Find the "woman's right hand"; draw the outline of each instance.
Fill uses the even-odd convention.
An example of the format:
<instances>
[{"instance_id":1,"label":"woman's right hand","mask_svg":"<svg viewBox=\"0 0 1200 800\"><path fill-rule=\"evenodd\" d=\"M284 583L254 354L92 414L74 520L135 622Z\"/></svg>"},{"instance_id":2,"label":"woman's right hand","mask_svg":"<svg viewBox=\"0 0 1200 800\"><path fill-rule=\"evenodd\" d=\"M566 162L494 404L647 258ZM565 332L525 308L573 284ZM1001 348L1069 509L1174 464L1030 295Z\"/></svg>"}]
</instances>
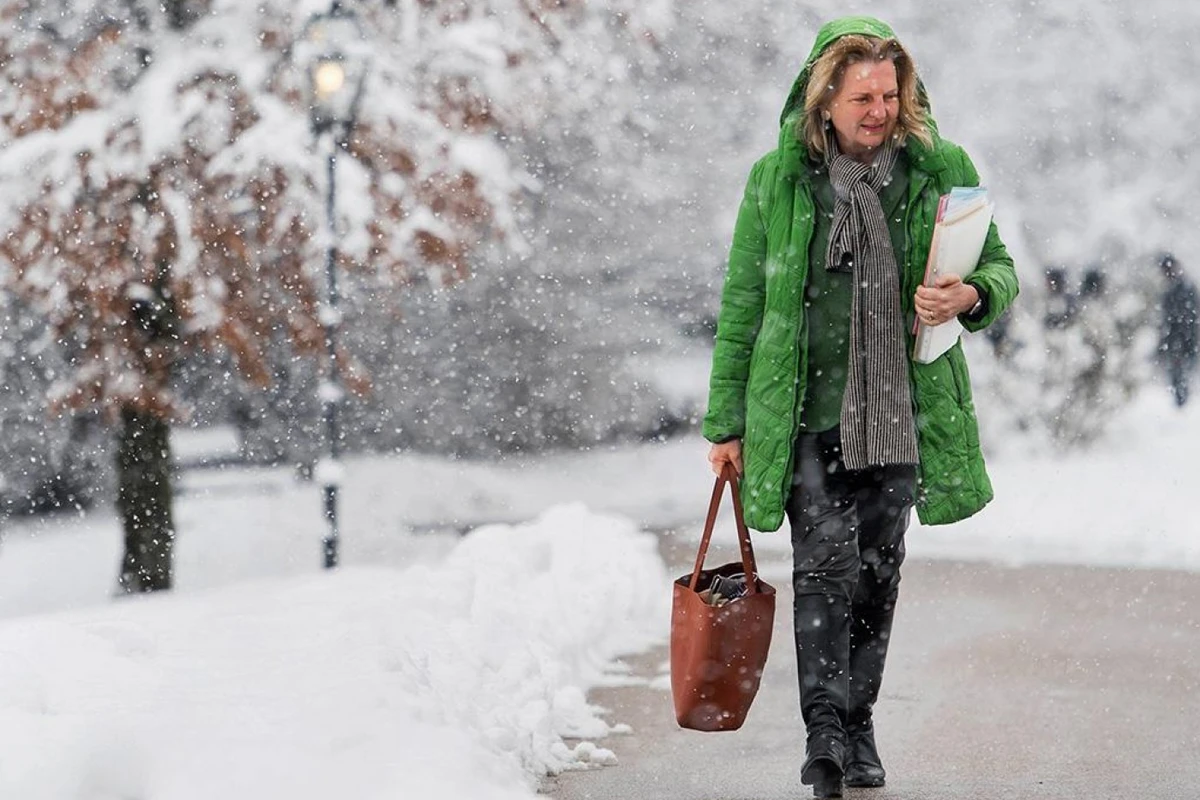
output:
<instances>
[{"instance_id":1,"label":"woman's right hand","mask_svg":"<svg viewBox=\"0 0 1200 800\"><path fill-rule=\"evenodd\" d=\"M708 459L714 473L720 475L725 464L728 463L732 464L739 477L743 474L741 439L734 439L729 441L712 445Z\"/></svg>"}]
</instances>

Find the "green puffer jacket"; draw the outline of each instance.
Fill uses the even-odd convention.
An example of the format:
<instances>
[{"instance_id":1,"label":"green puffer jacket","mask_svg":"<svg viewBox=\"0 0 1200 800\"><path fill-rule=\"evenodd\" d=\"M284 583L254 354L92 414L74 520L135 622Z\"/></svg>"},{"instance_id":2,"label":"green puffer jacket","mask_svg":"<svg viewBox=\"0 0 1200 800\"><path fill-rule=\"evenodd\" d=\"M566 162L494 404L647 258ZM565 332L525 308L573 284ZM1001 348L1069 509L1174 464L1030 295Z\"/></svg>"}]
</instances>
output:
<instances>
[{"instance_id":1,"label":"green puffer jacket","mask_svg":"<svg viewBox=\"0 0 1200 800\"><path fill-rule=\"evenodd\" d=\"M853 16L824 25L784 109L778 147L753 166L738 215L721 302L703 435L712 442L742 438L745 473L741 491L747 525L764 532L780 528L792 481L794 444L805 397L807 322L802 306L815 208L807 148L795 133L811 64L831 42L851 32L891 39L892 30L877 20ZM917 510L923 524L945 524L963 519L979 511L993 496L980 448L977 425L966 362L960 343L929 365L909 362L920 458ZM923 278L940 196L956 186L978 186L978 174L963 149L939 137L931 120L932 148L911 137L905 142L910 174L904 226L908 246L901 269L901 300L908 331L914 319L913 297ZM978 267L967 280L987 293L988 309L983 319L973 323L960 319L968 331L978 331L994 321L1014 300L1019 290L1012 261L992 224Z\"/></svg>"}]
</instances>

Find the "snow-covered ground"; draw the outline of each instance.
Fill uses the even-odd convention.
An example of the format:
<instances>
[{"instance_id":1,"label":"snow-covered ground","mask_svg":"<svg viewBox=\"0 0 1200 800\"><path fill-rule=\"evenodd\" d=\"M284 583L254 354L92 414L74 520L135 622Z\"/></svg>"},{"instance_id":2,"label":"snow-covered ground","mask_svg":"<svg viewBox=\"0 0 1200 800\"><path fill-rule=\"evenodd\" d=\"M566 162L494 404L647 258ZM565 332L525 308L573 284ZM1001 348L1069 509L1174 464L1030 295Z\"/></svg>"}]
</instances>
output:
<instances>
[{"instance_id":1,"label":"snow-covered ground","mask_svg":"<svg viewBox=\"0 0 1200 800\"><path fill-rule=\"evenodd\" d=\"M997 498L980 514L957 525L928 528L914 526L908 537L910 554L922 557L996 561L1009 564L1052 563L1200 570L1200 538L1190 502L1200 487L1200 410L1195 402L1181 411L1173 406L1164 387L1146 387L1137 403L1112 424L1107 438L1088 451L1062 457L993 460L989 465Z\"/></svg>"},{"instance_id":2,"label":"snow-covered ground","mask_svg":"<svg viewBox=\"0 0 1200 800\"><path fill-rule=\"evenodd\" d=\"M603 720L583 699L591 686L623 679L618 657L663 640L667 626L670 581L647 527L697 531L711 485L701 439L491 464L451 462L413 456L350 461L342 502L344 566L332 575L319 569L322 526L317 489L280 470L232 469L185 473L178 502L177 591L171 596L112 600L121 535L110 511L8 524L0 552L0 721L0 796L25 800L386 797L530 798L540 774L612 760L599 741L621 720ZM973 520L945 528L912 527L908 547L913 557L1140 566L1200 570L1200 545L1190 521L1190 494L1196 487L1200 410L1171 408L1165 391L1147 391L1105 444L1077 457L992 459L997 500ZM759 535L764 561L785 564L786 535Z\"/></svg>"},{"instance_id":3,"label":"snow-covered ground","mask_svg":"<svg viewBox=\"0 0 1200 800\"><path fill-rule=\"evenodd\" d=\"M622 519L596 515L577 504L555 507L528 524L485 526L464 539L443 558L404 568L389 556L324 575L310 568L292 577L258 579L168 596L103 602L90 609L20 618L0 624L0 797L28 800L183 800L187 798L385 798L430 797L508 800L532 797L536 775L613 760L610 752L585 741L568 748L561 736L594 739L611 731L584 699L586 687L622 678L609 666L616 655L645 648L659 639L670 596L654 538ZM280 527L241 527L245 539L269 541ZM253 558L253 543L225 550L230 559ZM57 587L53 563L42 564L43 578Z\"/></svg>"}]
</instances>

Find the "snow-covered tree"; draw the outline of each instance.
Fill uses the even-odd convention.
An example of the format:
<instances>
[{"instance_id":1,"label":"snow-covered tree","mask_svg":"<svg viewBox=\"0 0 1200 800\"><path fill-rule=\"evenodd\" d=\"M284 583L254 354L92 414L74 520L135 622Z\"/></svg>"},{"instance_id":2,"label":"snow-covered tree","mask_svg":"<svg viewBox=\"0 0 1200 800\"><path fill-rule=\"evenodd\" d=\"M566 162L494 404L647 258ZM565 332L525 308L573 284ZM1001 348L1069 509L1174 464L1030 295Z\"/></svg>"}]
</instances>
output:
<instances>
[{"instance_id":1,"label":"snow-covered tree","mask_svg":"<svg viewBox=\"0 0 1200 800\"><path fill-rule=\"evenodd\" d=\"M319 358L325 342L321 311L323 164L310 135L305 65L292 57L294 43L309 15L329 8L323 0L94 1L6 0L0 4L0 173L7 189L0 205L6 283L45 317L72 361L51 392L55 407L102 410L119 425L119 505L126 524L126 553L119 582L128 593L170 587L172 541L168 419L185 412L172 390L172 374L183 352L201 347L225 353L249 379L270 382L268 351L274 342ZM565 37L615 14L630 25L640 13L637 4L519 0L401 1L355 3L373 57L358 122L339 165L339 267L368 274L382 301L415 281L444 286L466 276L480 243L518 241L515 206L528 174L502 147L508 132L532 125L572 87L572 74L555 60ZM339 369L358 386L367 380L349 350L338 354Z\"/></svg>"}]
</instances>

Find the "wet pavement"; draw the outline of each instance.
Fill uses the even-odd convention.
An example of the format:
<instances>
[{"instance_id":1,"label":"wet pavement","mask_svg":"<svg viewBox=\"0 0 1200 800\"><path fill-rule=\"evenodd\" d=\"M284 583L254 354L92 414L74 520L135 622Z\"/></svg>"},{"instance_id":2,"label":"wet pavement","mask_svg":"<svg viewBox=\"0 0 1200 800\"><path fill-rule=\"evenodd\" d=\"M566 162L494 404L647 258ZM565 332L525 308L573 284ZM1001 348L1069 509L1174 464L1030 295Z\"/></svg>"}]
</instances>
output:
<instances>
[{"instance_id":1,"label":"wet pavement","mask_svg":"<svg viewBox=\"0 0 1200 800\"><path fill-rule=\"evenodd\" d=\"M999 800L1007 798L1142 798L1189 800L1200 798L1200 573L1070 567L1019 567L910 560L906 565L881 700L876 709L877 740L888 774L886 788L846 790L849 800ZM709 734L681 730L675 725L669 691L645 686L597 690L590 700L610 710L609 721L631 724L633 732L600 742L618 755L619 765L547 778L541 791L557 800L764 800L811 797L811 789L798 783L803 741L798 710L787 563L760 557L760 573L779 590L775 635L761 689L744 727L738 732ZM655 676L668 658L665 648L630 660L640 675ZM687 555L667 546L670 564L686 563Z\"/></svg>"}]
</instances>

